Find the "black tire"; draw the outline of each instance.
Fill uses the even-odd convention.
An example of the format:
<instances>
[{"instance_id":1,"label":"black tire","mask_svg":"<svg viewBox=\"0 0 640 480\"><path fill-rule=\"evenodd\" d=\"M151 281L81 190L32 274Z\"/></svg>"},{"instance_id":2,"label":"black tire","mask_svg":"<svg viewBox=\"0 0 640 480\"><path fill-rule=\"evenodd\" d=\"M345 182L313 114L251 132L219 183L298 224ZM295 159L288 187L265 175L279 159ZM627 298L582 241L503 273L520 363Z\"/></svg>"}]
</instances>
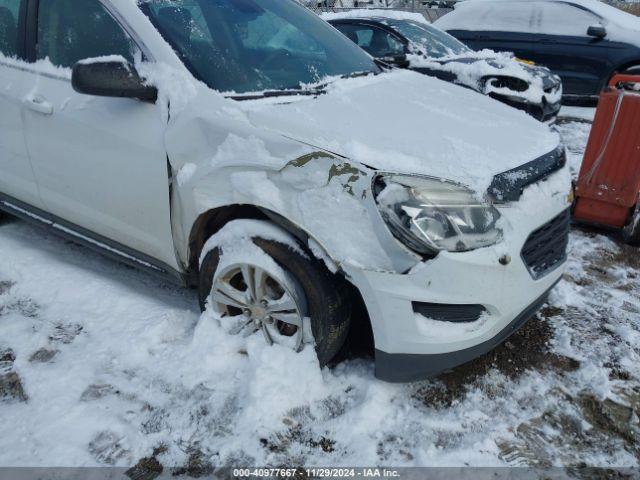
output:
<instances>
[{"instance_id":1,"label":"black tire","mask_svg":"<svg viewBox=\"0 0 640 480\"><path fill-rule=\"evenodd\" d=\"M330 273L322 263L314 258L306 258L285 244L260 238L254 238L253 242L275 261L281 267L296 279L304 291L311 321L311 328L316 343L315 348L320 365L328 365L338 354L344 345L348 335L351 321L351 304L345 279ZM204 311L212 286L214 275L219 264L220 252L216 247L204 257L200 270L198 292L201 311Z\"/></svg>"},{"instance_id":2,"label":"black tire","mask_svg":"<svg viewBox=\"0 0 640 480\"><path fill-rule=\"evenodd\" d=\"M632 214L630 216L628 223L623 227L622 231L622 235L624 242L632 246L640 246L640 202L635 207Z\"/></svg>"}]
</instances>

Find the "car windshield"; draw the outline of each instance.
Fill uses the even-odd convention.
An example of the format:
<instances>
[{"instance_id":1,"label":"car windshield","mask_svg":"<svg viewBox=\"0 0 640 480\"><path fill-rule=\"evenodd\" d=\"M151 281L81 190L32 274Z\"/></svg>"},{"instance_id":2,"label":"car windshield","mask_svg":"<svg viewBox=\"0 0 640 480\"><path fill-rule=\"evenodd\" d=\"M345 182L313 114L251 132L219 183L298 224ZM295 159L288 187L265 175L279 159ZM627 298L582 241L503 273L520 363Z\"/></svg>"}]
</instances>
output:
<instances>
[{"instance_id":1,"label":"car windshield","mask_svg":"<svg viewBox=\"0 0 640 480\"><path fill-rule=\"evenodd\" d=\"M140 7L181 58L193 75L213 89L230 94L242 94L252 92L303 92L330 77L351 76L380 71L372 59L349 40L309 10L290 0L141 0Z\"/></svg>"},{"instance_id":2,"label":"car windshield","mask_svg":"<svg viewBox=\"0 0 640 480\"><path fill-rule=\"evenodd\" d=\"M432 26L408 20L389 20L388 23L415 45L427 56L438 58L453 55L462 55L471 52L469 48L452 36Z\"/></svg>"}]
</instances>

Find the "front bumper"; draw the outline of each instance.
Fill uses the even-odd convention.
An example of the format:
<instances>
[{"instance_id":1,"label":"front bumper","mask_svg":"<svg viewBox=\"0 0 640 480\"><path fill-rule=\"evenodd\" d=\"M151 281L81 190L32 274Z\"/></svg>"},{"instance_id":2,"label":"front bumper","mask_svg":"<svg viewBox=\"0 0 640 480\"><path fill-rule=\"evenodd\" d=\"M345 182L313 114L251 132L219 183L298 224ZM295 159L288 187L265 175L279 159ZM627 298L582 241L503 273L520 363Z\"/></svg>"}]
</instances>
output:
<instances>
[{"instance_id":1,"label":"front bumper","mask_svg":"<svg viewBox=\"0 0 640 480\"><path fill-rule=\"evenodd\" d=\"M540 103L532 103L524 99L518 97L494 93L490 93L489 96L514 108L524 111L541 122L550 123L554 122L558 115L562 105L561 101L550 102L544 97Z\"/></svg>"},{"instance_id":2,"label":"front bumper","mask_svg":"<svg viewBox=\"0 0 640 480\"><path fill-rule=\"evenodd\" d=\"M495 246L462 253L441 252L435 259L423 262L406 274L347 268L346 272L361 293L368 310L375 341L376 355L376 375L382 380L402 382L430 377L473 359L497 346L529 319L545 301L547 295L563 274L565 256L541 275L527 264L522 254L534 233L555 222L568 208L569 177L568 168L564 167L546 180L527 187L519 202L498 206L504 221L504 240ZM461 312L459 318L437 318L448 314L446 307L454 307L448 310ZM423 312L432 312L428 319Z\"/></svg>"},{"instance_id":3,"label":"front bumper","mask_svg":"<svg viewBox=\"0 0 640 480\"><path fill-rule=\"evenodd\" d=\"M497 335L482 343L466 349L442 354L391 354L375 349L375 374L378 379L389 382L410 382L432 377L484 355L497 347L535 315L546 302L550 291L560 279L558 279L552 286L522 312Z\"/></svg>"}]
</instances>

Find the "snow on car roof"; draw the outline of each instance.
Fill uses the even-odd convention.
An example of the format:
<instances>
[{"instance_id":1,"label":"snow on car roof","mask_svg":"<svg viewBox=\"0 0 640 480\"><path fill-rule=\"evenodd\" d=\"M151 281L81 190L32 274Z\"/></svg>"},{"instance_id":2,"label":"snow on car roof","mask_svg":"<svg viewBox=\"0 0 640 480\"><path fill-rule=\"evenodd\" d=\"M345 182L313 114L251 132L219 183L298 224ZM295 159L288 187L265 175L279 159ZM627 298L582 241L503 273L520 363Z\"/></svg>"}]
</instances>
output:
<instances>
[{"instance_id":1,"label":"snow on car roof","mask_svg":"<svg viewBox=\"0 0 640 480\"><path fill-rule=\"evenodd\" d=\"M382 19L405 20L410 20L422 23L429 23L422 14L398 10L384 9L363 9L358 9L336 12L326 12L321 14L321 18L327 21L342 19L351 19L355 18L362 19Z\"/></svg>"},{"instance_id":2,"label":"snow on car roof","mask_svg":"<svg viewBox=\"0 0 640 480\"><path fill-rule=\"evenodd\" d=\"M605 19L613 22L626 28L636 29L640 29L640 18L632 14L619 9L611 5L605 3L599 0L546 0L544 1L566 3L582 7L589 10ZM540 0L468 0L464 2L456 4L456 8L465 5L492 2L500 2L523 3L538 1Z\"/></svg>"},{"instance_id":3,"label":"snow on car roof","mask_svg":"<svg viewBox=\"0 0 640 480\"><path fill-rule=\"evenodd\" d=\"M545 26L553 27L555 32L560 35L585 35L578 14L579 10L570 18L575 22L576 32L571 31L572 24L564 15L560 18L553 9L563 4L573 5L582 9L585 16L590 12L598 17L607 29L608 33L607 39L639 44L637 33L640 29L640 18L597 0L468 0L456 4L454 12L445 15L436 21L435 25L445 30L474 30L487 31L498 30L532 32L538 31ZM529 8L530 18L519 18L520 11L505 8L506 3L524 9L526 4ZM487 15L481 15L485 10Z\"/></svg>"}]
</instances>

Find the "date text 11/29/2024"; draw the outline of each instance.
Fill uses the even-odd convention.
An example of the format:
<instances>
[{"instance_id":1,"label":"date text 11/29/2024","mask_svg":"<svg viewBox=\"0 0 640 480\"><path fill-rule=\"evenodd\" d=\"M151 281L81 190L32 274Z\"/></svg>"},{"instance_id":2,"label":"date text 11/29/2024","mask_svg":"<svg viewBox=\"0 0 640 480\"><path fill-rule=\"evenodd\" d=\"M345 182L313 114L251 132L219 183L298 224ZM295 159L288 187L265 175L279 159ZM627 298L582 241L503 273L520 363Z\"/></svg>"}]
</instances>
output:
<instances>
[{"instance_id":1,"label":"date text 11/29/2024","mask_svg":"<svg viewBox=\"0 0 640 480\"><path fill-rule=\"evenodd\" d=\"M301 478L336 478L400 478L400 473L397 469L377 468L248 468L244 469L233 469L233 478Z\"/></svg>"}]
</instances>

